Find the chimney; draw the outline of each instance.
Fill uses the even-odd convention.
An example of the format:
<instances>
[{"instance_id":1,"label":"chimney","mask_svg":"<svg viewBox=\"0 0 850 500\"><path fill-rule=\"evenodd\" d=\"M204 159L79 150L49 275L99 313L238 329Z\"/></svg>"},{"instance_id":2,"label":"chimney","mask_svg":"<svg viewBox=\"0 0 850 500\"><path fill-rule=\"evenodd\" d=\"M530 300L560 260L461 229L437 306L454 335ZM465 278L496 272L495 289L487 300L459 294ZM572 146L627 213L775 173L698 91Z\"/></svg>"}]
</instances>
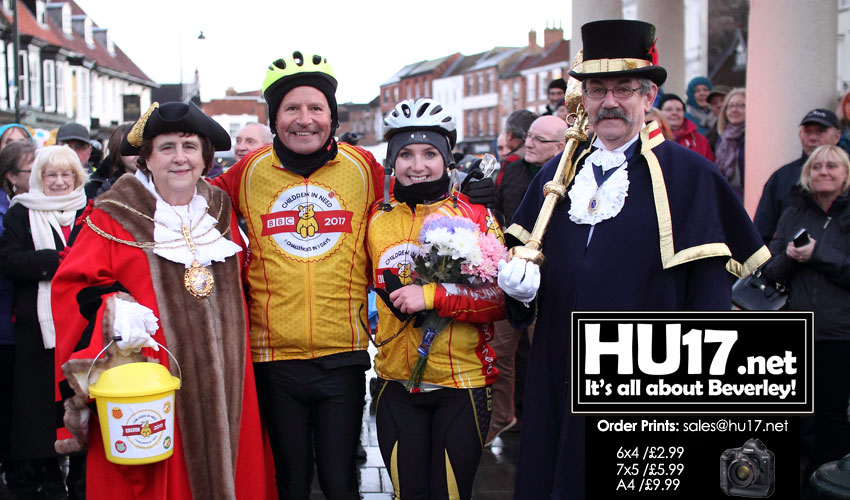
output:
<instances>
[{"instance_id":1,"label":"chimney","mask_svg":"<svg viewBox=\"0 0 850 500\"><path fill-rule=\"evenodd\" d=\"M539 49L539 46L537 44L536 31L532 29L532 30L529 31L528 36L528 47L533 50L535 49Z\"/></svg>"},{"instance_id":2,"label":"chimney","mask_svg":"<svg viewBox=\"0 0 850 500\"><path fill-rule=\"evenodd\" d=\"M232 87L227 87L229 88L225 91L225 95L228 96L236 96L237 94L236 90Z\"/></svg>"},{"instance_id":3,"label":"chimney","mask_svg":"<svg viewBox=\"0 0 850 500\"><path fill-rule=\"evenodd\" d=\"M554 46L563 40L563 30L561 27L555 28L554 23L552 28L547 27L544 31L544 49L547 50Z\"/></svg>"}]
</instances>

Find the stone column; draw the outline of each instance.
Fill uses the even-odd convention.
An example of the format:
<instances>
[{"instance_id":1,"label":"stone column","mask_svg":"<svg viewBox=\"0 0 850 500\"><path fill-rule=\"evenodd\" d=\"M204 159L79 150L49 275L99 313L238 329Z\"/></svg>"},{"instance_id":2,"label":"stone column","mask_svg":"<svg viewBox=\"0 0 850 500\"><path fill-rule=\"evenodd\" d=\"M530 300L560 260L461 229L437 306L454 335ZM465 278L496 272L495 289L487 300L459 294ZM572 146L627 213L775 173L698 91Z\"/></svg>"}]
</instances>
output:
<instances>
[{"instance_id":1,"label":"stone column","mask_svg":"<svg viewBox=\"0 0 850 500\"><path fill-rule=\"evenodd\" d=\"M685 79L684 28L684 5L683 0L637 0L637 19L653 24L656 28L657 46L659 57L659 65L667 70L667 79L663 87L665 91L675 93L685 99L686 84Z\"/></svg>"},{"instance_id":2,"label":"stone column","mask_svg":"<svg viewBox=\"0 0 850 500\"><path fill-rule=\"evenodd\" d=\"M801 146L798 137L799 123L807 111L819 107L833 109L835 105L835 86L837 71L837 4L833 1L809 0L751 0L750 5L747 68L745 206L753 217L765 183L773 171L800 156Z\"/></svg>"},{"instance_id":3,"label":"stone column","mask_svg":"<svg viewBox=\"0 0 850 500\"><path fill-rule=\"evenodd\" d=\"M589 22L594 21L608 19L622 19L622 0L574 0L572 3L571 39L570 44L571 57L582 48L581 31L581 26Z\"/></svg>"}]
</instances>

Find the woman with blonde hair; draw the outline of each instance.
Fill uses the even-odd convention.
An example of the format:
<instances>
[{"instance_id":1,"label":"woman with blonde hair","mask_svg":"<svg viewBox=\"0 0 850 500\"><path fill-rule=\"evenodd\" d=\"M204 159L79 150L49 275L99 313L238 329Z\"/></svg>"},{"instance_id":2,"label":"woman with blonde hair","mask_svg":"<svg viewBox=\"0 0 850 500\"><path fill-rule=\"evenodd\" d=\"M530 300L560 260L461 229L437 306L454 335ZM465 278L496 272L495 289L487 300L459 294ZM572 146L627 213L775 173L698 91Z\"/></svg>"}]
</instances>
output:
<instances>
[{"instance_id":1,"label":"woman with blonde hair","mask_svg":"<svg viewBox=\"0 0 850 500\"><path fill-rule=\"evenodd\" d=\"M40 477L37 481L45 491L59 492L56 498L62 498L65 487L54 447L57 412L54 387L54 358L56 334L51 306L51 281L59 265L61 251L68 246L76 217L81 214L86 202L83 186L88 177L73 150L65 146L50 146L38 151L29 180L29 191L13 197L4 221L5 230L0 238L0 270L14 285L13 309L15 320L15 359L11 435L11 459L31 461ZM82 462L76 459L71 462L68 484L75 491L82 473L80 469Z\"/></svg>"},{"instance_id":2,"label":"woman with blonde hair","mask_svg":"<svg viewBox=\"0 0 850 500\"><path fill-rule=\"evenodd\" d=\"M743 195L743 183L745 167L744 160L746 106L746 90L742 88L735 88L727 94L721 107L717 125L717 131L719 135L715 153L715 162L718 168L741 199Z\"/></svg>"},{"instance_id":3,"label":"woman with blonde hair","mask_svg":"<svg viewBox=\"0 0 850 500\"><path fill-rule=\"evenodd\" d=\"M850 451L850 424L847 420L847 403L850 398L850 372L847 362L850 357L850 269L847 265L850 254L850 158L839 146L827 145L814 150L803 167L799 185L792 194L792 204L780 218L775 236L769 247L774 257L764 269L765 276L788 285L791 310L814 311L815 357L817 361L814 374L815 396L815 447L804 477L808 478L815 469L824 463L841 458Z\"/></svg>"}]
</instances>

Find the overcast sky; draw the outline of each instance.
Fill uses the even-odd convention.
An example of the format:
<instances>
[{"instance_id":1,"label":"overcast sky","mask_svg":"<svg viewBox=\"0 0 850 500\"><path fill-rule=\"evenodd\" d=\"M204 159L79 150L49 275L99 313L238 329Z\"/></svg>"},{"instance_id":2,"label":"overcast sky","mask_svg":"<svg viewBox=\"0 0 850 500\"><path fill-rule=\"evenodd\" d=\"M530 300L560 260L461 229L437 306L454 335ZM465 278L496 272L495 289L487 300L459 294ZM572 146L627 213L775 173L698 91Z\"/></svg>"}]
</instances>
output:
<instances>
[{"instance_id":1,"label":"overcast sky","mask_svg":"<svg viewBox=\"0 0 850 500\"><path fill-rule=\"evenodd\" d=\"M178 83L180 78L181 54L184 80L188 81L196 67L200 74L203 101L223 96L228 86L242 92L261 88L267 64L295 49L322 54L327 58L339 83L337 102L367 102L378 95L380 85L406 64L458 52L469 55L498 46L526 46L530 28L537 31L538 44L543 45L543 31L547 25L563 26L565 39L570 39L570 1L536 0L507 1L455 0L348 0L267 1L257 0L145 0L138 2L107 0L76 0L98 26L108 28L113 41L152 79L159 83ZM206 40L196 39L202 30Z\"/></svg>"}]
</instances>

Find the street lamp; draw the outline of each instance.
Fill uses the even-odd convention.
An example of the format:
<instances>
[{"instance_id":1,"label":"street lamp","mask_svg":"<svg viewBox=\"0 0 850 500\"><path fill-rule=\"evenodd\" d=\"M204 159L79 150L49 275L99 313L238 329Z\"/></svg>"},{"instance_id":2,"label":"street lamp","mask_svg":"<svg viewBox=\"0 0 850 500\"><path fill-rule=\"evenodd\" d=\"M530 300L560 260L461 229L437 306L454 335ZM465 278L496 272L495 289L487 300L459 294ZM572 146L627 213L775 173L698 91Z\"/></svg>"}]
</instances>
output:
<instances>
[{"instance_id":1,"label":"street lamp","mask_svg":"<svg viewBox=\"0 0 850 500\"><path fill-rule=\"evenodd\" d=\"M183 76L183 61L182 38L182 34L178 34L179 63L180 79L179 77L180 91L180 101L183 102L185 101L185 96ZM201 29L197 39L200 40L207 40L202 30Z\"/></svg>"}]
</instances>

